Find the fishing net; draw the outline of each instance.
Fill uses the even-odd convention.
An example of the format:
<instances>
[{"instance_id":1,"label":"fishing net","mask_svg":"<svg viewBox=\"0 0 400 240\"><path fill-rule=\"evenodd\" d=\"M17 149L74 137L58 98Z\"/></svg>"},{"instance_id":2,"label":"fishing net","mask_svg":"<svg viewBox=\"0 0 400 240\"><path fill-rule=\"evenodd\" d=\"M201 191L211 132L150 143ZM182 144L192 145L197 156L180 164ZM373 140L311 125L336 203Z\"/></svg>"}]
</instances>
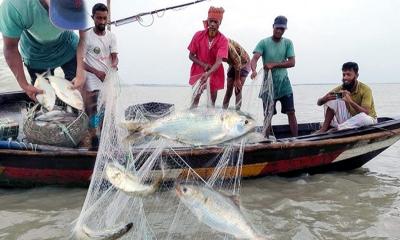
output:
<instances>
[{"instance_id":1,"label":"fishing net","mask_svg":"<svg viewBox=\"0 0 400 240\"><path fill-rule=\"evenodd\" d=\"M259 97L262 99L263 103L264 117L263 128L263 132L265 135L269 135L271 130L272 118L274 114L275 103L274 100L274 89L272 76L272 72L270 69L265 76L265 70L263 70L258 74L262 81L262 85L260 89L260 92Z\"/></svg>"},{"instance_id":2,"label":"fishing net","mask_svg":"<svg viewBox=\"0 0 400 240\"><path fill-rule=\"evenodd\" d=\"M41 105L37 104L30 108L29 108L23 120L23 131L26 138L28 142L36 144L41 144L57 146L64 147L75 147L78 145L88 128L88 119L87 115L83 112L76 113L74 117L61 121L50 121L43 124L35 120L35 117L39 111Z\"/></svg>"},{"instance_id":3,"label":"fishing net","mask_svg":"<svg viewBox=\"0 0 400 240\"><path fill-rule=\"evenodd\" d=\"M16 139L18 136L19 128L19 123L11 119L5 118L2 119L0 119L0 140Z\"/></svg>"},{"instance_id":4,"label":"fishing net","mask_svg":"<svg viewBox=\"0 0 400 240\"><path fill-rule=\"evenodd\" d=\"M227 229L228 233L213 228L211 223L198 216L199 212L194 211L182 202L179 194L183 193L184 186L196 187L202 190L210 189L211 199L216 195L227 202L240 196L241 178L246 137L241 138L229 143L212 146L193 146L158 136L148 136L145 141L131 141L127 138L130 134L121 123L127 120L133 120L137 123L150 123L155 119L161 118L175 113L175 108L172 104L154 103L139 104L132 101L132 93L126 94L121 92L118 74L111 70L105 79L103 89L99 94L98 108L104 107L105 110L100 145L90 186L80 216L74 224L73 235L79 239L95 238L100 239L115 239L119 237L123 239L234 239L234 235L229 233L233 229ZM237 207L237 211L247 219L244 213ZM200 108L199 111L210 111L206 108ZM132 184L122 184L123 179ZM248 226L253 225L247 221Z\"/></svg>"}]
</instances>

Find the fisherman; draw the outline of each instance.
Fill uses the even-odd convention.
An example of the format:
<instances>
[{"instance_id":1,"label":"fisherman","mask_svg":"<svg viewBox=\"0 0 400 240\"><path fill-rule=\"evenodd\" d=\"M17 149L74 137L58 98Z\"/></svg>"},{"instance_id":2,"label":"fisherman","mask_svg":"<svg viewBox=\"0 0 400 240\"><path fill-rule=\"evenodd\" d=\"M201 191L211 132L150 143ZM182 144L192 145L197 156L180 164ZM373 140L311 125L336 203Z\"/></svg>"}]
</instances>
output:
<instances>
[{"instance_id":1,"label":"fisherman","mask_svg":"<svg viewBox=\"0 0 400 240\"><path fill-rule=\"evenodd\" d=\"M79 0L4 0L0 6L0 30L3 36L4 50L4 55L7 63L21 87L31 99L36 101L36 94L43 92L33 86L36 79L36 74L44 73L50 69L51 73L54 74L54 69L58 67L62 68L66 79L72 80L76 89L80 88L84 82L83 61L82 53L83 47L83 32L79 31L80 39L72 30L81 30L86 28L86 9L83 1ZM31 86L28 82L24 73L23 64L26 66L31 79Z\"/></svg>"},{"instance_id":2,"label":"fisherman","mask_svg":"<svg viewBox=\"0 0 400 240\"><path fill-rule=\"evenodd\" d=\"M229 66L227 74L227 88L223 102L223 108L228 108L230 99L232 95L233 89L234 87L236 96L235 103L236 101L235 108L236 110L240 110L242 101L242 88L245 81L250 71L250 58L248 54L243 47L233 40L229 38L229 46L228 57L226 60Z\"/></svg>"},{"instance_id":3,"label":"fisherman","mask_svg":"<svg viewBox=\"0 0 400 240\"><path fill-rule=\"evenodd\" d=\"M298 127L295 113L293 92L289 78L287 68L295 67L295 55L292 40L282 37L287 28L287 18L283 16L277 16L274 21L273 28L273 36L261 40L257 45L253 52L253 56L251 62L252 73L251 78L253 79L257 76L256 68L258 59L262 56L263 63L265 74L264 82L268 79L268 71L271 70L272 74L274 93L274 114L276 114L276 102L281 101L281 112L287 114L292 136L298 136ZM261 91L259 96L263 101L264 115L266 116L268 112L266 104L268 95L270 93ZM267 130L266 134L268 137L271 126L266 126Z\"/></svg>"},{"instance_id":4,"label":"fisherman","mask_svg":"<svg viewBox=\"0 0 400 240\"><path fill-rule=\"evenodd\" d=\"M106 29L106 25L108 21L108 10L107 6L101 3L96 3L92 9L92 18L94 22L94 27L86 32L85 41L85 51L84 49L85 58L84 67L86 71L85 96L86 94L85 101L86 111L89 117L89 135L91 147L97 147L98 145L97 131L101 122L101 112L97 113L97 103L98 95L108 71L112 68L116 69L119 61L118 56L116 38L112 32ZM83 142L89 142L87 140Z\"/></svg>"},{"instance_id":5,"label":"fisherman","mask_svg":"<svg viewBox=\"0 0 400 240\"><path fill-rule=\"evenodd\" d=\"M212 106L215 106L215 102L217 97L217 91L224 88L224 70L221 62L228 57L228 39L223 34L218 31L223 18L224 9L222 8L210 7L208 13L208 18L203 22L205 29L195 33L187 49L190 51L189 58L193 63L191 67L189 84L194 85L198 80L200 85L199 91L196 92L192 103L191 108L197 107L202 93L207 85L208 78L209 80Z\"/></svg>"},{"instance_id":6,"label":"fisherman","mask_svg":"<svg viewBox=\"0 0 400 240\"><path fill-rule=\"evenodd\" d=\"M358 72L359 68L357 63L353 62L345 62L342 67L342 85L338 86L322 97L318 99L318 106L324 105L325 109L325 117L324 122L320 130L315 133L322 133L327 131L331 126L338 130L359 127L377 123L377 117L374 106L374 102L371 89L365 84L359 81L358 80Z\"/></svg>"}]
</instances>

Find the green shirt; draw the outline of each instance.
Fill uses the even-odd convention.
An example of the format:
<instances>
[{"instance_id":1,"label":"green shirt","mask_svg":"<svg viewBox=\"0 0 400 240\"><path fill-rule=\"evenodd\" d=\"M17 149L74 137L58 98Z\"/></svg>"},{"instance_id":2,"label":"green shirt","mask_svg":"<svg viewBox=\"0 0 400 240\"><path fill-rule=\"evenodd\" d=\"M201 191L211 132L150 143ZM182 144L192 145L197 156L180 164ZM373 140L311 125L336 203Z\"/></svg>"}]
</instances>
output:
<instances>
[{"instance_id":1,"label":"green shirt","mask_svg":"<svg viewBox=\"0 0 400 240\"><path fill-rule=\"evenodd\" d=\"M39 0L4 0L0 6L0 30L4 36L11 38L19 38L19 49L24 63L31 68L38 69L56 68L64 64L70 60L75 56L77 45L79 40L77 35L71 31L65 31L54 26L50 21L48 12L41 4Z\"/></svg>"},{"instance_id":2,"label":"green shirt","mask_svg":"<svg viewBox=\"0 0 400 240\"><path fill-rule=\"evenodd\" d=\"M377 116L374 105L374 102L372 94L372 90L365 84L359 81L357 81L357 85L355 91L351 93L351 96L352 100L360 106L364 108L370 109L369 110L369 116L376 118ZM347 104L346 105L348 110L352 117L356 115L361 112L358 112L352 107ZM332 92L339 92L340 90L344 90L342 86L343 85L340 85L332 90Z\"/></svg>"},{"instance_id":3,"label":"green shirt","mask_svg":"<svg viewBox=\"0 0 400 240\"><path fill-rule=\"evenodd\" d=\"M278 42L273 41L272 37L268 37L260 41L257 45L253 52L261 54L264 65L268 63L278 62L282 62L286 60L291 57L295 56L293 44L291 40L283 38ZM287 68L272 68L272 73L274 92L274 99L277 99L287 95L292 94L292 88L289 80ZM265 75L265 79L267 79L267 72ZM262 96L259 97L263 98Z\"/></svg>"}]
</instances>

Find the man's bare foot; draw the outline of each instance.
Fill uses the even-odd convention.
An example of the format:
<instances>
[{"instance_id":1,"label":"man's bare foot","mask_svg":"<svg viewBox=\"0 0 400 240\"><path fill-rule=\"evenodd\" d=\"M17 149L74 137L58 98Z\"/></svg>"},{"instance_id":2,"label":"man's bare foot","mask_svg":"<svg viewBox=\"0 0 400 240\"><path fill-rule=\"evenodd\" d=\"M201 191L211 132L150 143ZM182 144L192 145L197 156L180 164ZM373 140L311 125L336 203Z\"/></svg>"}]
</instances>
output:
<instances>
[{"instance_id":1,"label":"man's bare foot","mask_svg":"<svg viewBox=\"0 0 400 240\"><path fill-rule=\"evenodd\" d=\"M319 130L312 132L311 135L315 135L325 133L326 131L322 129L319 129Z\"/></svg>"}]
</instances>

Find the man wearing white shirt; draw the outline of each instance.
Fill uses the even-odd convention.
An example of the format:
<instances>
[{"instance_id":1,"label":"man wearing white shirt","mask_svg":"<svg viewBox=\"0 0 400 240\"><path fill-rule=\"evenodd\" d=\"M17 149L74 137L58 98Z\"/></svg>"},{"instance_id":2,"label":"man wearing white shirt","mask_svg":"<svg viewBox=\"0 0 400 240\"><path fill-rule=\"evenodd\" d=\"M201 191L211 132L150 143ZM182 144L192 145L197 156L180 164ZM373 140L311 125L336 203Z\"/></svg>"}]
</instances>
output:
<instances>
[{"instance_id":1,"label":"man wearing white shirt","mask_svg":"<svg viewBox=\"0 0 400 240\"><path fill-rule=\"evenodd\" d=\"M106 29L106 24L108 21L108 7L101 3L96 3L92 9L92 16L95 26L86 32L85 41L85 70L87 71L85 88L86 92L86 110L90 119L89 128L89 134L91 138L91 143L92 147L96 147L98 144L98 139L96 135L97 129L99 128L101 121L101 113L97 113L97 100L98 94L102 87L103 83L108 71L112 68L117 68L118 62L116 38L115 35Z\"/></svg>"}]
</instances>

